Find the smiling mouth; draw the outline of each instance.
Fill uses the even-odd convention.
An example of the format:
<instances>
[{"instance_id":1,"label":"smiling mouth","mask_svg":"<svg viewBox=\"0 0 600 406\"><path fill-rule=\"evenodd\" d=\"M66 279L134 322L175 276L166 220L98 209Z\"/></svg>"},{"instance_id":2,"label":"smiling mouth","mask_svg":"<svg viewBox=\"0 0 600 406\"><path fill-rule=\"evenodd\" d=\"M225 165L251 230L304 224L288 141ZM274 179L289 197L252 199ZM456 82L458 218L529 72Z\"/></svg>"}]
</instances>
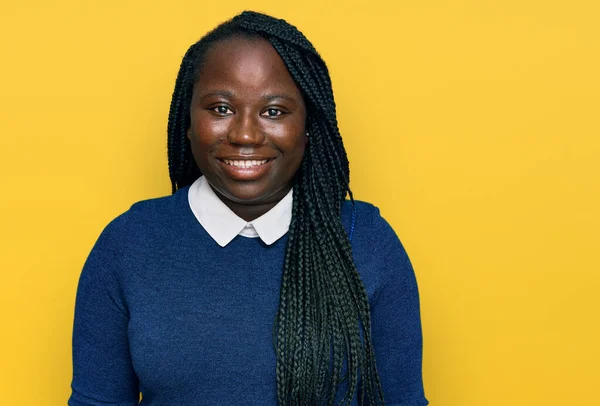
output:
<instances>
[{"instance_id":1,"label":"smiling mouth","mask_svg":"<svg viewBox=\"0 0 600 406\"><path fill-rule=\"evenodd\" d=\"M238 160L222 159L218 159L221 161L230 166L236 167L239 168L252 168L264 165L269 162L273 160L274 159L252 160Z\"/></svg>"}]
</instances>

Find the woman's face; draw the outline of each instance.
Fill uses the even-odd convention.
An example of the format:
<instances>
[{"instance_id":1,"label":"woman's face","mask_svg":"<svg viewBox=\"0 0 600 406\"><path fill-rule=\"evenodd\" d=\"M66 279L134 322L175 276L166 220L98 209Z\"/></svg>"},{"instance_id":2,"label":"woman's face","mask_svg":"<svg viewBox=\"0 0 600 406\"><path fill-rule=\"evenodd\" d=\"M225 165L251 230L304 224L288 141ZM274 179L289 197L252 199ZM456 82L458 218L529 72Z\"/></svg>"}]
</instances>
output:
<instances>
[{"instance_id":1,"label":"woman's face","mask_svg":"<svg viewBox=\"0 0 600 406\"><path fill-rule=\"evenodd\" d=\"M223 197L236 203L258 205L278 202L290 190L292 180L302 161L306 143L305 132L306 110L302 96L281 58L267 40L236 38L216 42L206 53L204 63L194 87L190 109L191 123L188 134L195 162L212 187Z\"/></svg>"}]
</instances>

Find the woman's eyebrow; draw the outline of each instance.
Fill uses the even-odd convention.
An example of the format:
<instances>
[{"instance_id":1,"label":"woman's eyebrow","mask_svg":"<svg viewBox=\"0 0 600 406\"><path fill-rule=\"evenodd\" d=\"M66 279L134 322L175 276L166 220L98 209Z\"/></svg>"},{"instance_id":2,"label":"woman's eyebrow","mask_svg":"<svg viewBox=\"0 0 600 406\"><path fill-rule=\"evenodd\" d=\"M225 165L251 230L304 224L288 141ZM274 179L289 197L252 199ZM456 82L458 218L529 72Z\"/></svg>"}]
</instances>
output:
<instances>
[{"instance_id":1,"label":"woman's eyebrow","mask_svg":"<svg viewBox=\"0 0 600 406\"><path fill-rule=\"evenodd\" d=\"M234 94L231 92L223 90L218 90L220 91L212 91L201 95L201 99L203 99L209 97L219 96L225 98L234 98Z\"/></svg>"},{"instance_id":2,"label":"woman's eyebrow","mask_svg":"<svg viewBox=\"0 0 600 406\"><path fill-rule=\"evenodd\" d=\"M296 102L295 98L289 95L283 94L269 94L261 96L263 97L260 98L265 101L270 102L277 99L282 99L287 100L291 102Z\"/></svg>"}]
</instances>

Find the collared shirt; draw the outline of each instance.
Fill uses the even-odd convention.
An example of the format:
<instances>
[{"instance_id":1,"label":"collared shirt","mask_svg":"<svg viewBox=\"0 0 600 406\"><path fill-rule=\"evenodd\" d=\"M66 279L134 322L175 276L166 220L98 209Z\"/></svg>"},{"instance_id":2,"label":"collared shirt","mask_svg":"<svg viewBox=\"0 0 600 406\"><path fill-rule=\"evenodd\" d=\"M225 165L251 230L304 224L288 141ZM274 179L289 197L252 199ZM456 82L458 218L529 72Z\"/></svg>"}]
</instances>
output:
<instances>
[{"instance_id":1,"label":"collared shirt","mask_svg":"<svg viewBox=\"0 0 600 406\"><path fill-rule=\"evenodd\" d=\"M228 207L222 201L215 193L204 176L200 176L190 187L188 195L189 206L198 221L211 237L223 248L238 235L251 238L260 237L265 244L270 245L286 234L289 229L292 213L293 190L289 191L287 195L269 211L251 222L247 222L238 216Z\"/></svg>"}]
</instances>

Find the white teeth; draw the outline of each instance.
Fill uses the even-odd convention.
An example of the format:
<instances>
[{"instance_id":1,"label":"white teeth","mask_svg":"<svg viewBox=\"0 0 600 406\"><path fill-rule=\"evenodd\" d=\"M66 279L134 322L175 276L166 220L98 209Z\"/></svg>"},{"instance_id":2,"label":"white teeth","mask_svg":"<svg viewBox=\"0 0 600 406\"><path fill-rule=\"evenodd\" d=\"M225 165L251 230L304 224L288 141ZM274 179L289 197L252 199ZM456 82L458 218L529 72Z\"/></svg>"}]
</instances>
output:
<instances>
[{"instance_id":1,"label":"white teeth","mask_svg":"<svg viewBox=\"0 0 600 406\"><path fill-rule=\"evenodd\" d=\"M256 160L229 160L225 159L224 162L229 165L244 168L248 168L256 166L262 165L268 162L268 159L258 161Z\"/></svg>"}]
</instances>

